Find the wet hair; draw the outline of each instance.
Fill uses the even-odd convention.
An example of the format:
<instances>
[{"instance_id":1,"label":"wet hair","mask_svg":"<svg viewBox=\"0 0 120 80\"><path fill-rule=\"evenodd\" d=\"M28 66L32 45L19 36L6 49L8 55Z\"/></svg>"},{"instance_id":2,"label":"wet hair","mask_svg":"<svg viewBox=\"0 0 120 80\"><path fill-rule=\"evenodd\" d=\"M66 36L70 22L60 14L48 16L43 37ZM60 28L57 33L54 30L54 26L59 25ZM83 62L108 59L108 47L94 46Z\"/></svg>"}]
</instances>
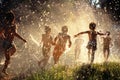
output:
<instances>
[{"instance_id":1,"label":"wet hair","mask_svg":"<svg viewBox=\"0 0 120 80\"><path fill-rule=\"evenodd\" d=\"M106 31L106 33L109 37L110 34L110 31Z\"/></svg>"},{"instance_id":2,"label":"wet hair","mask_svg":"<svg viewBox=\"0 0 120 80\"><path fill-rule=\"evenodd\" d=\"M6 20L11 23L14 23L15 20L15 16L13 12L11 11L9 11L6 15Z\"/></svg>"},{"instance_id":3,"label":"wet hair","mask_svg":"<svg viewBox=\"0 0 120 80\"><path fill-rule=\"evenodd\" d=\"M63 26L62 28L62 32L68 32L68 30L67 26Z\"/></svg>"},{"instance_id":4,"label":"wet hair","mask_svg":"<svg viewBox=\"0 0 120 80\"><path fill-rule=\"evenodd\" d=\"M89 25L89 29L94 30L95 30L96 26L97 25L93 22L92 21Z\"/></svg>"},{"instance_id":5,"label":"wet hair","mask_svg":"<svg viewBox=\"0 0 120 80\"><path fill-rule=\"evenodd\" d=\"M45 26L45 32L51 31L51 28L49 26Z\"/></svg>"}]
</instances>

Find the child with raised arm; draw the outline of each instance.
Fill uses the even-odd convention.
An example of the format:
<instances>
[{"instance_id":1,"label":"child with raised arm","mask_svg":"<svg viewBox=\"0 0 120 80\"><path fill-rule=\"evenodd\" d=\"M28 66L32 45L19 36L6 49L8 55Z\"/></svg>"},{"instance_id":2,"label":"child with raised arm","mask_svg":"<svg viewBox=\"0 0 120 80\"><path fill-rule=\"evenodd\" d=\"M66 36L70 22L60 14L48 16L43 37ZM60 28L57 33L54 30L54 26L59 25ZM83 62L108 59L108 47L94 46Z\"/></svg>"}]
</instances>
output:
<instances>
[{"instance_id":1,"label":"child with raised arm","mask_svg":"<svg viewBox=\"0 0 120 80\"><path fill-rule=\"evenodd\" d=\"M90 64L92 64L94 60L94 56L95 52L97 49L97 35L103 35L105 34L95 31L96 27L96 24L93 22L92 21L89 25L89 28L90 30L82 32L79 33L74 36L75 37L76 37L82 34L88 34L89 39L87 47L88 51L88 59L90 62Z\"/></svg>"},{"instance_id":2,"label":"child with raised arm","mask_svg":"<svg viewBox=\"0 0 120 80\"><path fill-rule=\"evenodd\" d=\"M6 15L6 19L5 22L6 24L4 28L4 33L5 39L4 37L3 47L5 51L5 61L4 66L2 72L6 74L8 74L6 70L7 70L8 66L10 63L11 56L16 52L16 48L14 42L14 38L16 37L20 39L25 42L27 41L21 37L17 32L17 28L15 24L15 18L14 13L10 11L10 13L9 11Z\"/></svg>"}]
</instances>

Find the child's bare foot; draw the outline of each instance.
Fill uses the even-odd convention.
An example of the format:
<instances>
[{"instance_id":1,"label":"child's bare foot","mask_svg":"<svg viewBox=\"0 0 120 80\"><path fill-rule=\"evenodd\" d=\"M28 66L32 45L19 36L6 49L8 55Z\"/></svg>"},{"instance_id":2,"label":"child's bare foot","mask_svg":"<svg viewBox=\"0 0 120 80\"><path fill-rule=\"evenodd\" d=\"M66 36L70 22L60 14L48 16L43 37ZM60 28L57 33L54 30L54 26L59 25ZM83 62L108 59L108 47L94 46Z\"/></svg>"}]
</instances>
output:
<instances>
[{"instance_id":1,"label":"child's bare foot","mask_svg":"<svg viewBox=\"0 0 120 80\"><path fill-rule=\"evenodd\" d=\"M2 70L2 74L3 73L6 75L8 75L8 72L6 70Z\"/></svg>"}]
</instances>

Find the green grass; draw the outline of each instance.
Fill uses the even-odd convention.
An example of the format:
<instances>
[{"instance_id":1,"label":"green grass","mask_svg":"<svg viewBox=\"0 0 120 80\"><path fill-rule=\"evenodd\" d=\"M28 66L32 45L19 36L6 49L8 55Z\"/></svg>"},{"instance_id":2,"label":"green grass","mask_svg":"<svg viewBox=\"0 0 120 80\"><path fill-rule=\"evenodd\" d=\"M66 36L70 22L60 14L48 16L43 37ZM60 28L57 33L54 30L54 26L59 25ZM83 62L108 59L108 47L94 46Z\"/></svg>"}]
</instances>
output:
<instances>
[{"instance_id":1,"label":"green grass","mask_svg":"<svg viewBox=\"0 0 120 80\"><path fill-rule=\"evenodd\" d=\"M37 73L33 74L30 76L25 78L25 80L120 80L120 64L118 63L109 63L105 64L97 64L89 65L85 64L81 66L78 66L73 68L65 66L52 67L51 69L47 70L38 71Z\"/></svg>"},{"instance_id":2,"label":"green grass","mask_svg":"<svg viewBox=\"0 0 120 80\"><path fill-rule=\"evenodd\" d=\"M57 66L59 67L54 67L49 70L45 70L44 72L44 70L32 75L32 76L29 77L25 80L73 80L72 73L72 69L69 68L69 69L65 66Z\"/></svg>"}]
</instances>

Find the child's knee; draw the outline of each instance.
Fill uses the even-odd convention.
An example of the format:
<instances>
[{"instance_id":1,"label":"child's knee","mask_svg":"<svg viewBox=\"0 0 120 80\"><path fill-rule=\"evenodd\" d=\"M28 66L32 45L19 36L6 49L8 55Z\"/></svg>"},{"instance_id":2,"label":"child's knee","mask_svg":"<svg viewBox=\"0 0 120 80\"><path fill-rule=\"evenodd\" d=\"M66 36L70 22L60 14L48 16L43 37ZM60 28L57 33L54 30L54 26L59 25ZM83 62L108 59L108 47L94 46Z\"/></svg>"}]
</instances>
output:
<instances>
[{"instance_id":1,"label":"child's knee","mask_svg":"<svg viewBox=\"0 0 120 80\"><path fill-rule=\"evenodd\" d=\"M16 52L16 48L14 47L13 49L13 53L15 53Z\"/></svg>"},{"instance_id":2,"label":"child's knee","mask_svg":"<svg viewBox=\"0 0 120 80\"><path fill-rule=\"evenodd\" d=\"M12 55L16 52L16 48L14 46L12 49L11 47L10 54Z\"/></svg>"},{"instance_id":3,"label":"child's knee","mask_svg":"<svg viewBox=\"0 0 120 80\"><path fill-rule=\"evenodd\" d=\"M10 58L9 58L5 60L5 64L10 64Z\"/></svg>"}]
</instances>

